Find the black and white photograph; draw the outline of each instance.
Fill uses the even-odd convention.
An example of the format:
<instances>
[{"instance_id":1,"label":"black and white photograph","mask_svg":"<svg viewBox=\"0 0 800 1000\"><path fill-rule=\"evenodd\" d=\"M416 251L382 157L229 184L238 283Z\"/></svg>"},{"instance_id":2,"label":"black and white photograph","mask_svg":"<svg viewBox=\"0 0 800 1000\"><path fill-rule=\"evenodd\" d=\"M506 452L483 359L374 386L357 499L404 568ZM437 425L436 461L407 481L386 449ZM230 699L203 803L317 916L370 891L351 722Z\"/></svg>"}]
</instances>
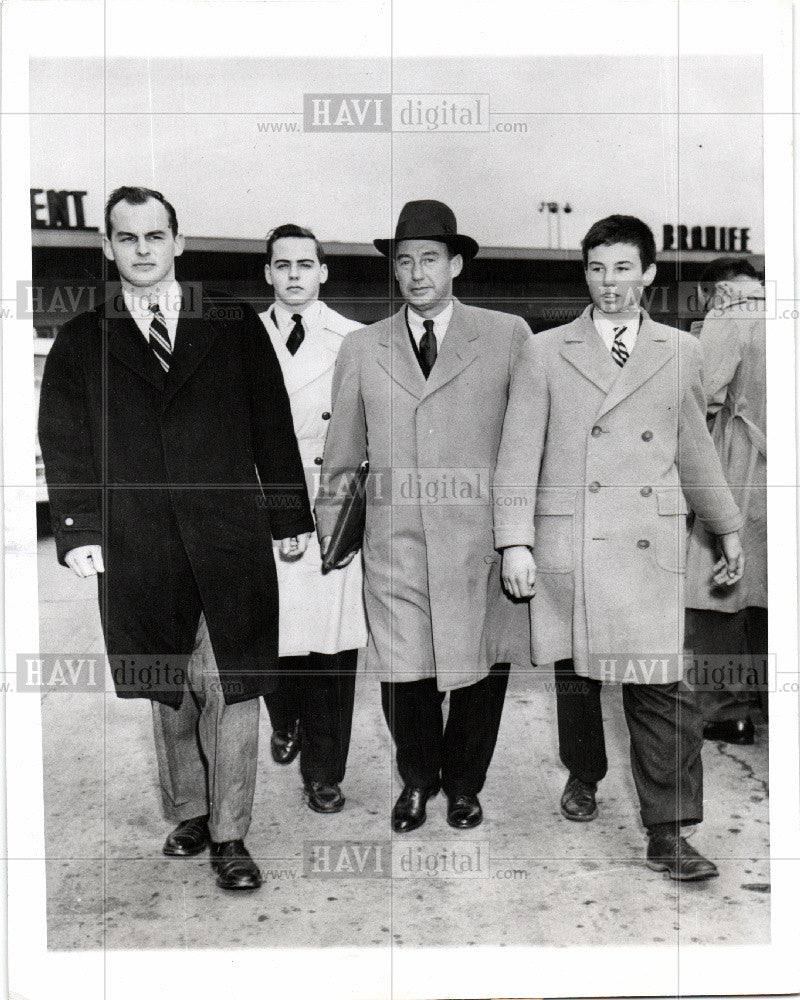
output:
<instances>
[{"instance_id":1,"label":"black and white photograph","mask_svg":"<svg viewBox=\"0 0 800 1000\"><path fill-rule=\"evenodd\" d=\"M270 991L353 1000L772 994L798 991L796 898L799 886L796 399L792 117L792 6L776 2L608 0L567 4L334 0L27 2L3 10L3 312L6 762L9 986L12 998L249 997Z\"/></svg>"}]
</instances>

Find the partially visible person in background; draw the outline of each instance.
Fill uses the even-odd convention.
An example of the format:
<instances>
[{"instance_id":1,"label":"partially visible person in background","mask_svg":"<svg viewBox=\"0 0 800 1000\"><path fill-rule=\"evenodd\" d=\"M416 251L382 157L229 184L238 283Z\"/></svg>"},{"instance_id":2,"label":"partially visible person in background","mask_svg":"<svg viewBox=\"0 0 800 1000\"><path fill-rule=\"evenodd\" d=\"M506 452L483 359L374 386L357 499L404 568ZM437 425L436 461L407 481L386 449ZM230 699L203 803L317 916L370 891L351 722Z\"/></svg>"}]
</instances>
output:
<instances>
[{"instance_id":1,"label":"partially visible person in background","mask_svg":"<svg viewBox=\"0 0 800 1000\"><path fill-rule=\"evenodd\" d=\"M350 742L358 648L367 644L361 555L345 567L322 576L320 547L315 536L305 554L276 555L279 591L279 649L282 671L276 692L264 696L272 725L271 750L275 762L288 765L300 752L300 765L308 807L319 813L339 812L345 803L339 783L343 781ZM324 251L312 232L291 223L273 229L267 239L265 277L275 294L275 301L261 316L280 364L289 397L310 499L314 498L331 414L331 389L334 365L345 336L361 325L339 314L319 300L320 287L328 277Z\"/></svg>"},{"instance_id":2,"label":"partially visible person in background","mask_svg":"<svg viewBox=\"0 0 800 1000\"><path fill-rule=\"evenodd\" d=\"M707 398L709 426L729 484L744 518L742 542L748 558L742 580L730 587L711 586L714 565L718 559L717 542L697 519L691 534L687 564L687 646L701 665L710 656L709 664L744 664L743 677L765 677L767 648L766 391L766 313L764 288L753 266L745 259L729 257L714 260L701 277L701 290L708 310L699 337L703 358L703 382ZM766 717L767 699L765 684L755 693L751 687L743 689L734 679L725 681L722 690L699 690L698 697L705 722L704 737L742 745L754 743L754 726L750 711L756 699Z\"/></svg>"}]
</instances>

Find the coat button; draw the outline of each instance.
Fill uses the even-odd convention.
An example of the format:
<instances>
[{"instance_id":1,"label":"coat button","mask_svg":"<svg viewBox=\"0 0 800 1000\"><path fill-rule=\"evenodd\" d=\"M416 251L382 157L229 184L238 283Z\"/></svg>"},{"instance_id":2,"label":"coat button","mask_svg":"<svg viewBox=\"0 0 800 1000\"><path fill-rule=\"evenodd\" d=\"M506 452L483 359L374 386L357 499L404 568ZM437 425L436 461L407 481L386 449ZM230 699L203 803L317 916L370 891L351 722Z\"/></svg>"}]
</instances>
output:
<instances>
[{"instance_id":1,"label":"coat button","mask_svg":"<svg viewBox=\"0 0 800 1000\"><path fill-rule=\"evenodd\" d=\"M652 431L646 430L641 435L642 441L649 442L653 437Z\"/></svg>"},{"instance_id":2,"label":"coat button","mask_svg":"<svg viewBox=\"0 0 800 1000\"><path fill-rule=\"evenodd\" d=\"M599 482L594 481L590 484L588 488L589 492L593 493L597 493L601 489Z\"/></svg>"},{"instance_id":3,"label":"coat button","mask_svg":"<svg viewBox=\"0 0 800 1000\"><path fill-rule=\"evenodd\" d=\"M314 461L316 465L322 465L323 461L322 457L318 456L314 458Z\"/></svg>"},{"instance_id":4,"label":"coat button","mask_svg":"<svg viewBox=\"0 0 800 1000\"><path fill-rule=\"evenodd\" d=\"M326 411L322 413L322 419L328 421L331 417L331 416L330 412Z\"/></svg>"},{"instance_id":5,"label":"coat button","mask_svg":"<svg viewBox=\"0 0 800 1000\"><path fill-rule=\"evenodd\" d=\"M649 548L650 542L646 539L640 539L636 542L639 549L645 549Z\"/></svg>"},{"instance_id":6,"label":"coat button","mask_svg":"<svg viewBox=\"0 0 800 1000\"><path fill-rule=\"evenodd\" d=\"M601 427L598 425L594 425L591 430L591 436L596 437L600 436L603 432Z\"/></svg>"},{"instance_id":7,"label":"coat button","mask_svg":"<svg viewBox=\"0 0 800 1000\"><path fill-rule=\"evenodd\" d=\"M66 526L73 526L74 524L74 519L71 517L66 517L64 522Z\"/></svg>"},{"instance_id":8,"label":"coat button","mask_svg":"<svg viewBox=\"0 0 800 1000\"><path fill-rule=\"evenodd\" d=\"M652 487L646 486L641 488L640 492L641 496L645 497L649 497L652 493Z\"/></svg>"}]
</instances>

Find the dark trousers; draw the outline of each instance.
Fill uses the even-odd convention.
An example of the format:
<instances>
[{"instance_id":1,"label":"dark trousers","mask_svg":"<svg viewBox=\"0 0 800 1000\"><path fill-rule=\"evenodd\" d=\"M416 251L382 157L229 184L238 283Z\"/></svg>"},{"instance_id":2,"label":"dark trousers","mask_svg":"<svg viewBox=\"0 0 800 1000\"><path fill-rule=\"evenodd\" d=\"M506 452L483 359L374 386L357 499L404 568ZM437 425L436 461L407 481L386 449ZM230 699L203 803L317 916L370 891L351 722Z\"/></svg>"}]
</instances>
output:
<instances>
[{"instance_id":1,"label":"dark trousers","mask_svg":"<svg viewBox=\"0 0 800 1000\"><path fill-rule=\"evenodd\" d=\"M416 787L428 787L440 782L447 795L476 794L482 789L497 740L509 673L509 663L494 664L487 677L469 686L451 691L447 721L443 726L442 707L445 693L438 690L436 679L381 684L381 697L385 717L397 749L397 766L404 783Z\"/></svg>"},{"instance_id":2,"label":"dark trousers","mask_svg":"<svg viewBox=\"0 0 800 1000\"><path fill-rule=\"evenodd\" d=\"M307 656L281 657L282 672L277 691L264 697L273 730L289 732L299 720L302 731L300 769L305 781L340 783L344 778L351 736L358 650L352 649L329 655L312 652Z\"/></svg>"},{"instance_id":3,"label":"dark trousers","mask_svg":"<svg viewBox=\"0 0 800 1000\"><path fill-rule=\"evenodd\" d=\"M661 823L693 824L702 821L702 721L693 692L683 683L669 684L622 684L623 707L630 736L630 757L633 776L640 803L642 823L646 826ZM578 676L570 658L555 663L557 711L560 758L571 774L586 782L599 782L608 771L600 696L602 682Z\"/></svg>"},{"instance_id":4,"label":"dark trousers","mask_svg":"<svg viewBox=\"0 0 800 1000\"><path fill-rule=\"evenodd\" d=\"M745 657L754 657L760 671L768 654L768 614L765 608L750 606L733 613L729 613L706 609L686 609L686 647L700 660L708 655L741 661ZM722 690L698 690L696 695L701 713L705 722L734 721L748 717L752 707L758 704L766 720L768 716L768 687L766 683L762 687L743 690L726 685Z\"/></svg>"}]
</instances>

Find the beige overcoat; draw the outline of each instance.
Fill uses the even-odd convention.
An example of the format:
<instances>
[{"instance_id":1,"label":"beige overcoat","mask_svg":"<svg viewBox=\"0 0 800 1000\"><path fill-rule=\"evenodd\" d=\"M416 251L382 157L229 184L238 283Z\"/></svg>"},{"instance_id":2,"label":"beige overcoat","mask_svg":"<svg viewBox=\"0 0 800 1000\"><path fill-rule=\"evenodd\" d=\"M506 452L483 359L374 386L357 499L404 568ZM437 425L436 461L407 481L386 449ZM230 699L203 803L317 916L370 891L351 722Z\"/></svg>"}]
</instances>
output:
<instances>
[{"instance_id":1,"label":"beige overcoat","mask_svg":"<svg viewBox=\"0 0 800 1000\"><path fill-rule=\"evenodd\" d=\"M742 542L747 559L743 579L729 589L712 586L713 566L718 556L715 540L698 521L692 528L687 565L686 607L733 613L750 606L767 608L766 395L766 310L763 287L753 280L731 288L735 294L706 317L700 335L700 345L703 357L703 382L708 403L708 414L713 417L712 436L734 496L744 515Z\"/></svg>"},{"instance_id":2,"label":"beige overcoat","mask_svg":"<svg viewBox=\"0 0 800 1000\"><path fill-rule=\"evenodd\" d=\"M534 387L531 354L533 337L526 323L517 316L466 306L454 299L453 314L432 373L426 382L413 351L403 308L392 317L349 334L340 350L333 381L333 414L324 451L323 491L315 504L319 537L331 534L340 507L342 480L366 458L370 460L370 475L364 548L365 594L369 634L365 669L385 681L410 681L435 677L440 691L459 688L483 679L492 663L507 660L529 664L527 605L515 605L502 593L492 520L492 482L500 441L506 445L511 486L502 499L514 511L514 488L530 470L527 410ZM514 525L505 534L519 544L533 544L532 516L517 507ZM524 626L525 649L515 646Z\"/></svg>"},{"instance_id":3,"label":"beige overcoat","mask_svg":"<svg viewBox=\"0 0 800 1000\"><path fill-rule=\"evenodd\" d=\"M687 502L712 533L738 530L742 519L728 488L706 424L698 344L690 334L653 322L644 311L637 342L624 369L614 363L591 319L590 307L576 321L533 337L534 371L528 432L534 444L534 463L527 475L538 483L535 493L535 529L536 595L530 602L532 659L539 664L572 657L578 674L604 680L669 684L681 677L682 663ZM496 476L509 482L515 455L503 447ZM497 507L498 543L504 543L504 509Z\"/></svg>"}]
</instances>

